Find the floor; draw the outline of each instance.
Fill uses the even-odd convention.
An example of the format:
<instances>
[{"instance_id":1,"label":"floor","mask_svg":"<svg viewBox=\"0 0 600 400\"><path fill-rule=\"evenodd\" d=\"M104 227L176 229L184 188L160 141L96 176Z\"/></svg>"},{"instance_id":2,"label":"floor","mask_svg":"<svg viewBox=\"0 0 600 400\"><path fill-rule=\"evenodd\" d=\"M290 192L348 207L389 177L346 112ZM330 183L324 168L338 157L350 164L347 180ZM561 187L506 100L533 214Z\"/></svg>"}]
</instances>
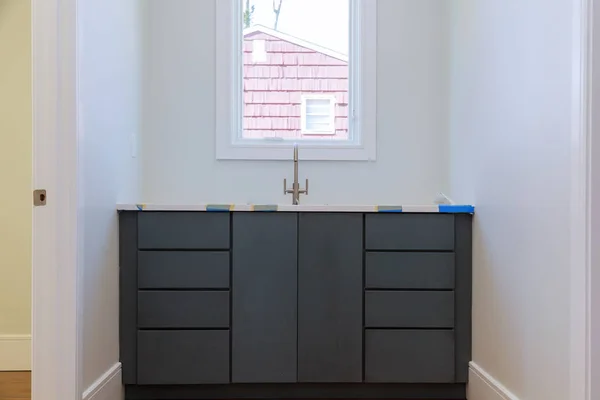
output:
<instances>
[{"instance_id":1,"label":"floor","mask_svg":"<svg viewBox=\"0 0 600 400\"><path fill-rule=\"evenodd\" d=\"M0 400L31 400L31 372L0 372Z\"/></svg>"}]
</instances>

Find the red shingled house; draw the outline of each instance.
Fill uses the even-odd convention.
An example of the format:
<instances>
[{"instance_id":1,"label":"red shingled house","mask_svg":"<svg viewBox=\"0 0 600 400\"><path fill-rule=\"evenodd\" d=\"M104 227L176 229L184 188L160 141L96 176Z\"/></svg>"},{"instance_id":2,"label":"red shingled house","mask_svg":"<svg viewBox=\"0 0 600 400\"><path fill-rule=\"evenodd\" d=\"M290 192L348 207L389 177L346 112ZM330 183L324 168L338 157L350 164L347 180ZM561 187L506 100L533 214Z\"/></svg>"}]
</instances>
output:
<instances>
[{"instance_id":1,"label":"red shingled house","mask_svg":"<svg viewBox=\"0 0 600 400\"><path fill-rule=\"evenodd\" d=\"M243 83L244 99L243 138L307 138L348 139L348 56L289 35L262 26L256 25L244 31Z\"/></svg>"}]
</instances>

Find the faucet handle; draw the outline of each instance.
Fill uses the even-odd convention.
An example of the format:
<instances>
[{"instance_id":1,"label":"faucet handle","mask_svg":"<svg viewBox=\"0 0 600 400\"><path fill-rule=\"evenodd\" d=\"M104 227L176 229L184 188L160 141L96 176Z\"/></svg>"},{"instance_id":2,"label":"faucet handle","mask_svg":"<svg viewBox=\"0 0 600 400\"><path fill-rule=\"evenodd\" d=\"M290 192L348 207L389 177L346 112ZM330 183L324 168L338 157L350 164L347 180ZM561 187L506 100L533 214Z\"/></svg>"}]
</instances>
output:
<instances>
[{"instance_id":1,"label":"faucet handle","mask_svg":"<svg viewBox=\"0 0 600 400\"><path fill-rule=\"evenodd\" d=\"M284 177L283 186L283 190L284 188L283 193L284 195L288 194L287 183L286 184L286 180Z\"/></svg>"},{"instance_id":2,"label":"faucet handle","mask_svg":"<svg viewBox=\"0 0 600 400\"><path fill-rule=\"evenodd\" d=\"M303 194L309 195L308 194L308 179L306 179L305 182L305 188L303 189L298 188L298 193Z\"/></svg>"}]
</instances>

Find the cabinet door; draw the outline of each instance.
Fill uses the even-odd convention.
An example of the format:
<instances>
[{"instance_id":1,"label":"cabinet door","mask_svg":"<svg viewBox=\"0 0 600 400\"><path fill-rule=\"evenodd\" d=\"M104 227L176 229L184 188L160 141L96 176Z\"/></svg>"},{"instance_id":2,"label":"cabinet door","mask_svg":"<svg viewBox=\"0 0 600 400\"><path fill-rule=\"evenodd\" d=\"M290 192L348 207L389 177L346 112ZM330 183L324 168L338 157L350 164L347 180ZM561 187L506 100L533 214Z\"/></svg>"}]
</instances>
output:
<instances>
[{"instance_id":1,"label":"cabinet door","mask_svg":"<svg viewBox=\"0 0 600 400\"><path fill-rule=\"evenodd\" d=\"M362 382L363 311L363 214L321 213L302 213L299 217L298 304L298 382Z\"/></svg>"},{"instance_id":2,"label":"cabinet door","mask_svg":"<svg viewBox=\"0 0 600 400\"><path fill-rule=\"evenodd\" d=\"M138 332L138 376L137 383L141 385L179 385L202 384L220 384L229 383L229 330L145 330Z\"/></svg>"},{"instance_id":3,"label":"cabinet door","mask_svg":"<svg viewBox=\"0 0 600 400\"><path fill-rule=\"evenodd\" d=\"M263 383L296 382L297 374L297 213L261 213L233 213L232 272L232 382L237 383Z\"/></svg>"},{"instance_id":4,"label":"cabinet door","mask_svg":"<svg viewBox=\"0 0 600 400\"><path fill-rule=\"evenodd\" d=\"M400 330L390 329L383 330L375 329L367 329L365 340L365 381L371 383L455 383L455 334L453 330L436 330L432 329L422 330L404 329Z\"/></svg>"},{"instance_id":5,"label":"cabinet door","mask_svg":"<svg viewBox=\"0 0 600 400\"><path fill-rule=\"evenodd\" d=\"M365 230L366 236L365 241L366 249L371 251L384 250L407 251L426 251L430 250L439 251L450 251L454 249L455 242L454 233L455 228L454 224L455 218L454 214L431 213L420 214L402 213L374 213L365 215Z\"/></svg>"},{"instance_id":6,"label":"cabinet door","mask_svg":"<svg viewBox=\"0 0 600 400\"><path fill-rule=\"evenodd\" d=\"M229 248L230 228L229 213L193 212L159 212L150 211L138 213L138 248L142 250L224 250Z\"/></svg>"}]
</instances>

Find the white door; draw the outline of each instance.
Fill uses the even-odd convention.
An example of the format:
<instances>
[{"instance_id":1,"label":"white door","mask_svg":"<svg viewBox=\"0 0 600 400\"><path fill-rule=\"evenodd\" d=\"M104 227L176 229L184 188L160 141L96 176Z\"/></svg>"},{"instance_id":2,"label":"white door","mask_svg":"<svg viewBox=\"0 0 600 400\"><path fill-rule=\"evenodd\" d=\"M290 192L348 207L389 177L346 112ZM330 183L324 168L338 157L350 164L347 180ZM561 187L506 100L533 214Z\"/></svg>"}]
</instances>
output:
<instances>
[{"instance_id":1,"label":"white door","mask_svg":"<svg viewBox=\"0 0 600 400\"><path fill-rule=\"evenodd\" d=\"M34 208L33 215L32 310L32 400L81 400L81 391L79 381L79 361L78 286L78 248L77 244L78 210L78 179L77 175L78 155L76 98L77 88L76 59L76 0L32 0L32 32L33 142L33 187L47 190L46 205Z\"/></svg>"}]
</instances>

